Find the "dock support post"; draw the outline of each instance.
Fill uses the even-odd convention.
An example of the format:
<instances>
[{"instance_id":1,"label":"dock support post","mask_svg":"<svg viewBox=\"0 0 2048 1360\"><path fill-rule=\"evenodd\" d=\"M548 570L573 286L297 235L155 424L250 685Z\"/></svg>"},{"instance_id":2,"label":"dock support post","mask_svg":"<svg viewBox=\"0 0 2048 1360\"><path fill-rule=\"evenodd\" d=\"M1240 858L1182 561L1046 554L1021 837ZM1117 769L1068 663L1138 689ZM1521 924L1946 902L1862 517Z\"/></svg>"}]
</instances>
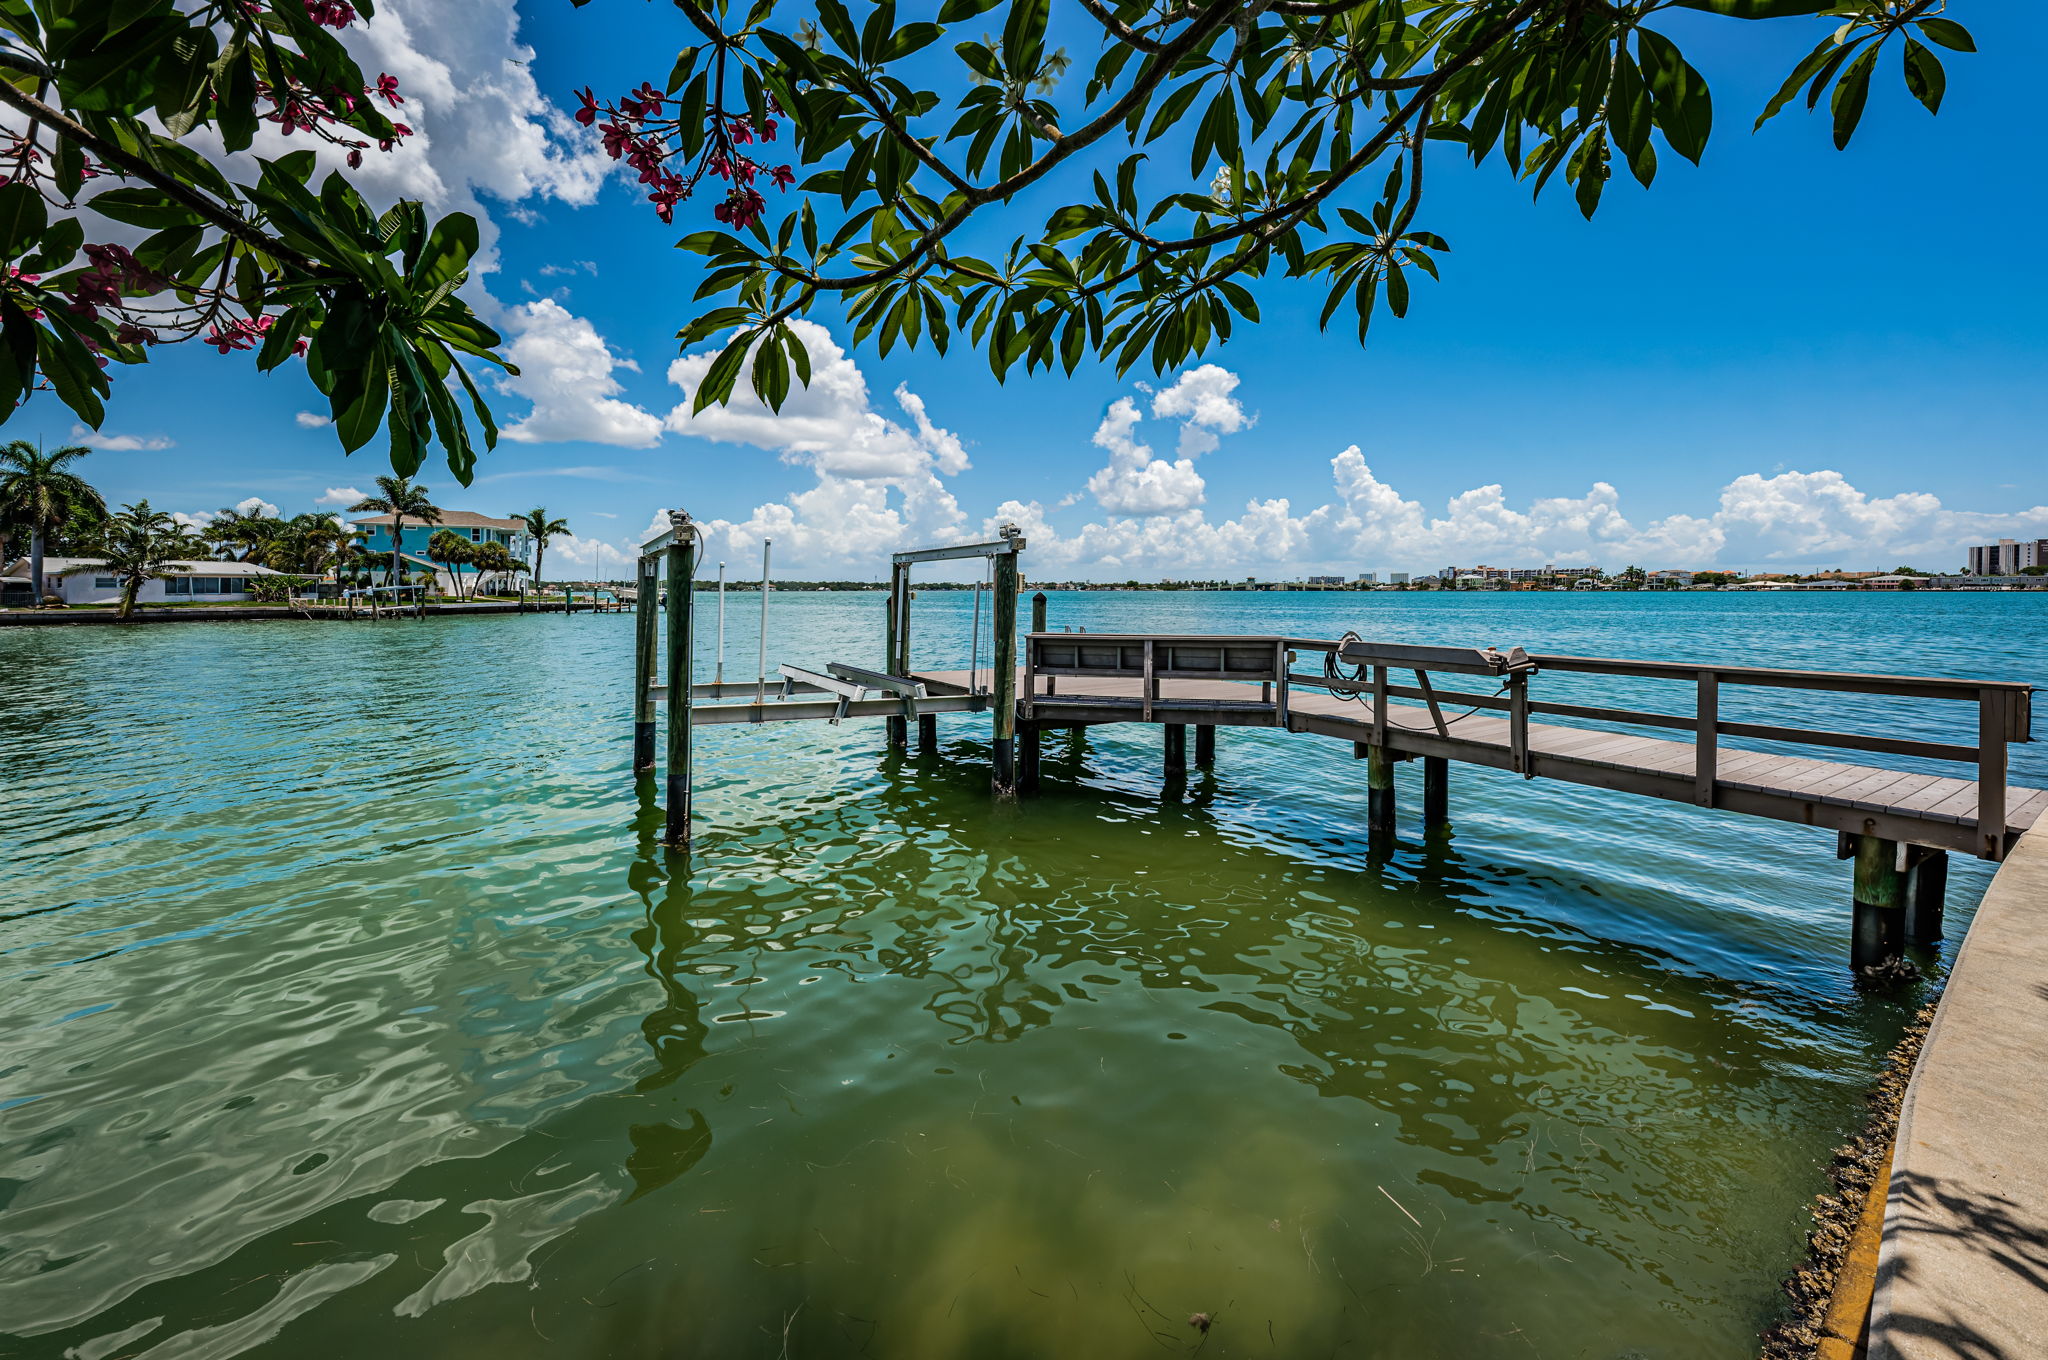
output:
<instances>
[{"instance_id":1,"label":"dock support post","mask_svg":"<svg viewBox=\"0 0 2048 1360\"><path fill-rule=\"evenodd\" d=\"M1186 724L1163 724L1164 778L1169 781L1184 779L1187 772L1186 747Z\"/></svg>"},{"instance_id":2,"label":"dock support post","mask_svg":"<svg viewBox=\"0 0 2048 1360\"><path fill-rule=\"evenodd\" d=\"M1855 839L1851 967L1859 970L1902 957L1904 937L1905 877L1899 866L1899 843L1873 835L1858 835Z\"/></svg>"},{"instance_id":3,"label":"dock support post","mask_svg":"<svg viewBox=\"0 0 2048 1360\"><path fill-rule=\"evenodd\" d=\"M1043 591L1037 591L1032 598L1031 633L1041 633L1047 631L1047 598Z\"/></svg>"},{"instance_id":4,"label":"dock support post","mask_svg":"<svg viewBox=\"0 0 2048 1360\"><path fill-rule=\"evenodd\" d=\"M892 565L887 604L885 659L881 669L887 674L908 675L903 656L907 653L907 609L904 597L907 592L908 566ZM897 716L886 719L887 746L892 749L905 749L908 743L907 718ZM932 721L929 717L920 715L920 734L922 740L924 723Z\"/></svg>"},{"instance_id":5,"label":"dock support post","mask_svg":"<svg viewBox=\"0 0 2048 1360\"><path fill-rule=\"evenodd\" d=\"M697 545L695 527L682 512L672 512L677 537L666 549L668 703L665 784L665 842L674 849L687 852L691 843L692 633L693 580Z\"/></svg>"},{"instance_id":6,"label":"dock support post","mask_svg":"<svg viewBox=\"0 0 2048 1360\"><path fill-rule=\"evenodd\" d=\"M1949 864L1949 853L1939 850L1923 850L1907 872L1905 887L1905 942L1914 946L1930 946L1943 940L1946 884Z\"/></svg>"},{"instance_id":7,"label":"dock support post","mask_svg":"<svg viewBox=\"0 0 2048 1360\"><path fill-rule=\"evenodd\" d=\"M1016 790L1015 735L1017 716L1017 618L1020 577L1018 554L1013 550L996 555L992 560L994 581L992 606L993 752L992 792L999 798L1013 796ZM1017 532L1006 527L1006 536Z\"/></svg>"},{"instance_id":8,"label":"dock support post","mask_svg":"<svg viewBox=\"0 0 2048 1360\"><path fill-rule=\"evenodd\" d=\"M1215 761L1216 729L1215 724L1200 724L1196 726L1195 751L1195 762L1198 768L1206 769L1212 767Z\"/></svg>"},{"instance_id":9,"label":"dock support post","mask_svg":"<svg viewBox=\"0 0 2048 1360\"><path fill-rule=\"evenodd\" d=\"M919 714L918 723L919 751L924 755L936 755L938 751L938 731L936 714Z\"/></svg>"},{"instance_id":10,"label":"dock support post","mask_svg":"<svg viewBox=\"0 0 2048 1360\"><path fill-rule=\"evenodd\" d=\"M636 775L653 769L656 761L656 706L651 692L656 676L659 631L658 602L660 582L655 570L657 560L644 554L637 558L637 586L635 606L635 711L633 769Z\"/></svg>"},{"instance_id":11,"label":"dock support post","mask_svg":"<svg viewBox=\"0 0 2048 1360\"><path fill-rule=\"evenodd\" d=\"M1392 840L1396 824L1396 795L1391 751L1386 746L1369 746L1367 753L1369 834L1372 840L1378 842Z\"/></svg>"},{"instance_id":12,"label":"dock support post","mask_svg":"<svg viewBox=\"0 0 2048 1360\"><path fill-rule=\"evenodd\" d=\"M1426 832L1435 832L1448 829L1450 823L1448 813L1449 792L1448 787L1449 759L1442 757L1425 757L1422 761L1424 778L1423 805L1423 824Z\"/></svg>"},{"instance_id":13,"label":"dock support post","mask_svg":"<svg viewBox=\"0 0 2048 1360\"><path fill-rule=\"evenodd\" d=\"M1039 791L1042 748L1042 736L1040 727L1034 722L1027 722L1019 728L1019 792L1025 794L1035 794Z\"/></svg>"}]
</instances>

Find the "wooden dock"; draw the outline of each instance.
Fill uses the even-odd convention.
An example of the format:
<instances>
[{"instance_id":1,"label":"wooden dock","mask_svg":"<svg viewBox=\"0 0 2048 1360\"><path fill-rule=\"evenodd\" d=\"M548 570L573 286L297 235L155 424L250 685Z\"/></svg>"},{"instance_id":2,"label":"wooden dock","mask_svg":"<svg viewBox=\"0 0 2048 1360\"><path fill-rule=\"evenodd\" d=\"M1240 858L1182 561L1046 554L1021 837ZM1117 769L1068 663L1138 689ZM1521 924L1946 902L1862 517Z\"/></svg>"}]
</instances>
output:
<instances>
[{"instance_id":1,"label":"wooden dock","mask_svg":"<svg viewBox=\"0 0 2048 1360\"><path fill-rule=\"evenodd\" d=\"M690 839L690 730L703 725L885 717L889 746L905 747L914 721L924 749L935 750L938 713L989 712L993 738L992 788L999 798L1038 791L1042 733L1118 722L1159 726L1166 781L1186 776L1188 728L1194 728L1196 765L1212 764L1218 727L1264 728L1348 742L1364 767L1365 834L1389 843L1397 822L1394 764L1422 761L1424 833L1448 827L1453 762L1834 831L1838 857L1854 860L1851 965L1868 969L1940 940L1949 854L2000 861L2048 811L2048 790L2008 786L2007 746L2031 741L2031 685L2015 682L1770 669L1708 662L1644 661L1371 641L1235 635L1096 634L1049 631L1044 594L1033 597L1031 632L1015 633L1023 538L1010 529L993 542L899 553L893 559L883 664L875 670L845 661L783 666L750 682L695 684L688 673L697 530L683 515L642 551L634 769L652 771L657 709L668 711L668 843L686 850ZM1974 743L1737 721L1722 716L1723 690L1823 691L1878 701L1926 701L1974 710ZM988 668L917 670L911 663L911 567L961 558L988 559L993 599ZM1556 674L1674 682L1690 694L1689 713L1565 703L1538 695L1533 681ZM1768 750L1786 746L1964 765L1966 776ZM651 601L658 568L665 574L669 686L656 683L657 619Z\"/></svg>"},{"instance_id":2,"label":"wooden dock","mask_svg":"<svg viewBox=\"0 0 2048 1360\"><path fill-rule=\"evenodd\" d=\"M1749 725L1722 723L1707 751L1715 765L1704 797L1700 775L1702 748L1697 739L1678 741L1593 727L1528 723L1522 774L1658 798L1975 855L1996 859L2048 811L2048 790L2007 787L2003 817L1979 832L1980 781L1720 746L1717 738ZM1149 706L1142 677L1094 677L1061 685L1053 676L1031 678L1020 668L1020 731L1030 730L1134 721L1163 726L1255 726L1338 739L1359 746L1385 745L1396 759L1440 759L1517 771L1514 719L1477 713L1440 724L1422 704L1386 703L1384 730L1369 693L1355 698L1289 686L1283 715L1280 702L1243 681L1168 679L1156 682ZM1936 744L1872 738L1869 745L1902 753L1976 761L1976 748L1932 749ZM935 697L967 694L967 671L920 671L913 674ZM1439 706L1466 707L1487 696L1437 689ZM1802 740L1796 729L1772 728L1769 737L1789 743ZM1644 719L1676 716L1639 714L1627 722L1652 726ZM1530 703L1532 713L1557 706Z\"/></svg>"}]
</instances>

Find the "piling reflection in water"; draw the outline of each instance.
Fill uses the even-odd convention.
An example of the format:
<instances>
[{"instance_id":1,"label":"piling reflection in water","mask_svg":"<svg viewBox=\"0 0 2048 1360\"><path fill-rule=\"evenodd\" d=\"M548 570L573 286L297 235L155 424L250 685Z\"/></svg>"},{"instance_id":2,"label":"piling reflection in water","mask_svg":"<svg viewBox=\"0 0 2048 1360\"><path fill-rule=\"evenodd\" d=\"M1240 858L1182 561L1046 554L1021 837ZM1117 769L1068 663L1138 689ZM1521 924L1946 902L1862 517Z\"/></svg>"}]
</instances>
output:
<instances>
[{"instance_id":1,"label":"piling reflection in water","mask_svg":"<svg viewBox=\"0 0 2048 1360\"><path fill-rule=\"evenodd\" d=\"M1831 949L1804 975L1786 933L1826 937L1839 895L1814 893L1817 924L1770 900L1734 925L1703 908L1755 885L1641 886L1637 872L1676 882L1669 861L1622 862L1596 828L1547 817L1556 852L1508 854L1466 827L1513 825L1479 780L1460 795L1461 831L1368 860L1349 759L1329 761L1330 799L1268 815L1264 789L1303 781L1281 739L1233 733L1162 802L1155 742L1049 736L1040 798L1008 807L988 800L985 727L943 727L940 753L881 755L879 730L795 749L738 732L706 758L696 856L670 856L651 792L629 801L625 746L578 735L616 729L617 689L578 690L587 658L542 659L561 694L537 715L513 703L534 681L427 670L434 637L382 641L437 701L478 696L497 727L485 761L466 709L400 707L409 774L391 788L390 718L333 691L286 703L254 681L214 682L227 716L159 705L192 658L118 658L134 686L84 714L58 705L0 716L0 741L30 803L71 786L96 844L61 826L17 838L52 894L0 926L9 1071L0 1080L0 1352L33 1356L403 1355L407 1356L1052 1355L1748 1356L1802 1232L1800 1210L1901 1012L1849 994ZM1753 959L1741 968L1617 925L1664 911ZM148 791L124 790L97 751L115 730L152 773Z\"/></svg>"}]
</instances>

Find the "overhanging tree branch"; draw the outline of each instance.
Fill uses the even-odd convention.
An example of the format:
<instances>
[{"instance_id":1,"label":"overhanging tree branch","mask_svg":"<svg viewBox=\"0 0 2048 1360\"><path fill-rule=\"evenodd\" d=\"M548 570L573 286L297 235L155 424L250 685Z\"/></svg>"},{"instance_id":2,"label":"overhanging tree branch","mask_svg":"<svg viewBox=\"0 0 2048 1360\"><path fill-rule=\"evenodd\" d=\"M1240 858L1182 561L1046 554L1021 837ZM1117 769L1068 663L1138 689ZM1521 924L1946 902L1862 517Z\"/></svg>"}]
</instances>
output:
<instances>
[{"instance_id":1,"label":"overhanging tree branch","mask_svg":"<svg viewBox=\"0 0 2048 1360\"><path fill-rule=\"evenodd\" d=\"M124 174L147 183L230 236L308 274L321 272L319 263L173 176L95 133L70 116L5 81L0 81L0 101L42 122L91 151L103 161L120 169Z\"/></svg>"}]
</instances>

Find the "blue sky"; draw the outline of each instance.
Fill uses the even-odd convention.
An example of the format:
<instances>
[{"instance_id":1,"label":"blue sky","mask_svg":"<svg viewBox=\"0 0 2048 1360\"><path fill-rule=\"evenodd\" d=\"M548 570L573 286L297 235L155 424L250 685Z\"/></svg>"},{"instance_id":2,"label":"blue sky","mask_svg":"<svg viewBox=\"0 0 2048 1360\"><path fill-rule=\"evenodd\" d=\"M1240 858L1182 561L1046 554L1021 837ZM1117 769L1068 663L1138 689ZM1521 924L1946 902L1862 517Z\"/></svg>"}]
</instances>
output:
<instances>
[{"instance_id":1,"label":"blue sky","mask_svg":"<svg viewBox=\"0 0 2048 1360\"><path fill-rule=\"evenodd\" d=\"M1653 191L1618 178L1591 224L1559 193L1536 202L1494 162L1477 171L1439 155L1419 224L1450 239L1442 284L1422 286L1406 322L1382 318L1364 350L1345 327L1318 334L1319 290L1271 282L1261 292L1265 318L1188 374L1116 376L1105 366L997 385L974 353L820 356L836 383L795 400L779 422L758 411L661 426L686 392L673 381L674 333L690 313L695 258L670 247L709 207L685 204L669 229L547 103L663 78L684 26L666 5L384 0L372 31L352 35L367 64L399 73L426 144L373 171L370 189L482 212L495 227L498 269L477 281L478 306L502 322L529 374L498 402L506 423L530 438L502 442L466 491L432 464L421 474L443 505L501 515L543 502L577 531L561 560L610 571L657 509L682 503L724 535L718 553L747 561L770 532L791 575L875 575L890 548L980 535L999 516L1028 525L1039 576L1151 577L1595 560L1603 565L1952 567L1979 537L2048 531L2042 217L2048 202L2031 139L2031 68L2048 30L2038 6L1957 3L1983 52L1947 57L1949 102L1933 119L1886 73L1852 148L1834 152L1825 120L1794 109L1751 136L1753 115L1827 23L1750 24L1686 14L1666 25L1713 81L1717 130L1700 169L1668 153ZM109 496L196 514L253 497L293 514L383 472L377 445L344 459L328 431L299 423L321 401L295 365L270 376L190 344L121 374L92 474ZM43 398L16 415L10 435L69 439L68 414Z\"/></svg>"}]
</instances>

